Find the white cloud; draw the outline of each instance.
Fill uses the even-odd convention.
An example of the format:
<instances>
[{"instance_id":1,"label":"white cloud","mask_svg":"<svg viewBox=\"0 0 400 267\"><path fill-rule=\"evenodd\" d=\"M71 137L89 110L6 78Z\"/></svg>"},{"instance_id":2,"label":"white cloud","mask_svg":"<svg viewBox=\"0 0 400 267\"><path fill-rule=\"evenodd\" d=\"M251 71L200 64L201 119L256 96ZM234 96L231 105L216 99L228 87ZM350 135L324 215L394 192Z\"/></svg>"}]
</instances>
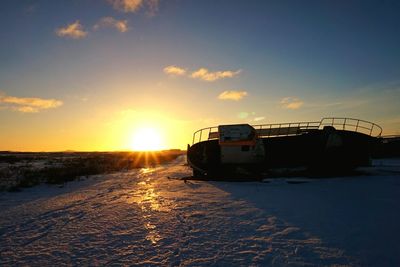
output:
<instances>
[{"instance_id":1,"label":"white cloud","mask_svg":"<svg viewBox=\"0 0 400 267\"><path fill-rule=\"evenodd\" d=\"M261 121L265 119L266 118L262 116L260 117L256 117L255 116L254 121Z\"/></svg>"},{"instance_id":2,"label":"white cloud","mask_svg":"<svg viewBox=\"0 0 400 267\"><path fill-rule=\"evenodd\" d=\"M114 9L127 13L132 12L136 12L144 6L146 6L148 10L148 14L150 15L154 15L158 10L158 8L159 0L108 0L108 2L112 5Z\"/></svg>"},{"instance_id":3,"label":"white cloud","mask_svg":"<svg viewBox=\"0 0 400 267\"><path fill-rule=\"evenodd\" d=\"M124 32L128 31L128 21L126 20L118 20L111 17L103 17L103 18L99 20L99 22L94 25L94 29L96 30L100 28L114 28L118 30L120 32Z\"/></svg>"},{"instance_id":4,"label":"white cloud","mask_svg":"<svg viewBox=\"0 0 400 267\"><path fill-rule=\"evenodd\" d=\"M244 97L248 95L249 94L245 91L238 91L232 90L230 91L225 91L221 93L218 97L221 100L231 100L238 101L242 99Z\"/></svg>"},{"instance_id":5,"label":"white cloud","mask_svg":"<svg viewBox=\"0 0 400 267\"><path fill-rule=\"evenodd\" d=\"M78 20L73 23L68 25L67 26L56 29L56 34L61 37L65 37L75 39L79 39L83 38L87 36L88 32L84 31L83 27L80 23L79 20Z\"/></svg>"},{"instance_id":6,"label":"white cloud","mask_svg":"<svg viewBox=\"0 0 400 267\"><path fill-rule=\"evenodd\" d=\"M0 95L0 105L4 108L10 109L25 113L34 113L38 112L42 110L56 108L64 104L59 100L53 99L31 98L23 98L11 96L4 95Z\"/></svg>"},{"instance_id":7,"label":"white cloud","mask_svg":"<svg viewBox=\"0 0 400 267\"><path fill-rule=\"evenodd\" d=\"M282 108L294 110L298 109L303 106L304 102L297 98L291 97L284 97L280 102Z\"/></svg>"},{"instance_id":8,"label":"white cloud","mask_svg":"<svg viewBox=\"0 0 400 267\"><path fill-rule=\"evenodd\" d=\"M166 74L180 76L184 75L186 72L186 70L182 68L172 65L165 67L163 70Z\"/></svg>"},{"instance_id":9,"label":"white cloud","mask_svg":"<svg viewBox=\"0 0 400 267\"><path fill-rule=\"evenodd\" d=\"M237 75L241 72L241 70L233 71L229 70L212 72L205 68L201 68L191 74L191 77L194 78L200 79L205 81L209 81L209 82L218 80L219 79L227 78L231 78Z\"/></svg>"}]
</instances>

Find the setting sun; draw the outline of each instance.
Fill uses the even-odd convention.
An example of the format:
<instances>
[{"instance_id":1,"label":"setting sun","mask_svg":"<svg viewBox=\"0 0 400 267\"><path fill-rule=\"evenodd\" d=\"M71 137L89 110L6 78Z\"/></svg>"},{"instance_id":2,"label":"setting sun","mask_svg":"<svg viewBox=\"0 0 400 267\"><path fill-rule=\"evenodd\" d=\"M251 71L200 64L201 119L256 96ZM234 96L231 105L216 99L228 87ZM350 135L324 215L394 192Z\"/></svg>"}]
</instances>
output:
<instances>
[{"instance_id":1,"label":"setting sun","mask_svg":"<svg viewBox=\"0 0 400 267\"><path fill-rule=\"evenodd\" d=\"M145 128L141 128L136 130L133 135L130 144L130 148L135 151L150 151L161 150L165 148L163 143L163 139L161 135L159 130L154 129L154 128L147 127Z\"/></svg>"}]
</instances>

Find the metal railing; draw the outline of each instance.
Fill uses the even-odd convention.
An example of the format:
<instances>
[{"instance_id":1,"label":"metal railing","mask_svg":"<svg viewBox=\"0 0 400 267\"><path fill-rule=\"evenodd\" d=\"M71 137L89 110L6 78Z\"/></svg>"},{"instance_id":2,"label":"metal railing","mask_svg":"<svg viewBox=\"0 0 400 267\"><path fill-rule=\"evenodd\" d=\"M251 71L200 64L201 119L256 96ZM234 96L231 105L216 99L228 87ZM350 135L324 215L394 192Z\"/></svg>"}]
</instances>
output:
<instances>
[{"instance_id":1,"label":"metal railing","mask_svg":"<svg viewBox=\"0 0 400 267\"><path fill-rule=\"evenodd\" d=\"M378 125L374 123L367 121L358 119L350 118L331 117L329 118L322 118L320 127L328 126L332 126L339 130L345 130L363 133L372 136L377 137L381 136L382 132L382 128Z\"/></svg>"},{"instance_id":2,"label":"metal railing","mask_svg":"<svg viewBox=\"0 0 400 267\"><path fill-rule=\"evenodd\" d=\"M218 126L212 126L214 127L209 127L197 130L198 131L194 132L193 137L192 144L194 144L202 141L214 139L218 139Z\"/></svg>"},{"instance_id":3,"label":"metal railing","mask_svg":"<svg viewBox=\"0 0 400 267\"><path fill-rule=\"evenodd\" d=\"M381 136L382 129L378 124L363 120L351 118L331 117L327 118L324 118L319 121L303 122L279 123L267 124L251 125L256 130L258 137L268 137L285 136L298 135L313 130L323 129L326 126L332 126L337 129L363 133L372 136L377 137ZM218 125L197 130L193 135L192 144L207 140L218 139Z\"/></svg>"}]
</instances>

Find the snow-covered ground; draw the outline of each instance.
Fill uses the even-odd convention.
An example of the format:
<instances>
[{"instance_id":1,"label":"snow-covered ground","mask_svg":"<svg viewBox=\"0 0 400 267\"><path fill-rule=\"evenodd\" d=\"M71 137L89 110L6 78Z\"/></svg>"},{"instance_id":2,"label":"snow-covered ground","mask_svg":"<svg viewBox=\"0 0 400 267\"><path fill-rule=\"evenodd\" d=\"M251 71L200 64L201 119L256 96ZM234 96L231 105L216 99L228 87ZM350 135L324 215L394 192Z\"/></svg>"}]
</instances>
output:
<instances>
[{"instance_id":1,"label":"snow-covered ground","mask_svg":"<svg viewBox=\"0 0 400 267\"><path fill-rule=\"evenodd\" d=\"M70 182L63 187L42 185L15 193L0 192L0 265L53 265L115 265L210 266L316 266L400 266L400 159L376 160L373 168L368 168L365 175L311 180L305 183L291 184L280 178L264 183L255 182L243 183L190 181L186 182L166 177L182 177L190 174L190 170L184 165L185 159L181 157L174 162L153 169L143 169L109 175L91 177L83 181Z\"/></svg>"}]
</instances>

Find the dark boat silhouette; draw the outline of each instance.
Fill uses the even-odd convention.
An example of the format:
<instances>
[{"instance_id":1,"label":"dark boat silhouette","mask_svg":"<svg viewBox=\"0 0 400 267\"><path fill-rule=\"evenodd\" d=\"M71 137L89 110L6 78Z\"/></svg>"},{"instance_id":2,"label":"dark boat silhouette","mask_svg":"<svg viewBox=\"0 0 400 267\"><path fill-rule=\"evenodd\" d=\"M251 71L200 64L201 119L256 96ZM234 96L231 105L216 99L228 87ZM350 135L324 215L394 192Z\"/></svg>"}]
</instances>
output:
<instances>
[{"instance_id":1,"label":"dark boat silhouette","mask_svg":"<svg viewBox=\"0 0 400 267\"><path fill-rule=\"evenodd\" d=\"M193 177L201 179L223 179L227 177L255 177L270 170L278 168L293 168L302 167L308 170L316 170L327 173L343 170L351 170L357 167L370 164L371 153L375 141L381 136L382 128L377 124L359 119L347 118L324 118L317 122L299 122L257 125L242 124L222 125L200 129L193 134L192 145L188 145L187 154L188 165L193 169Z\"/></svg>"}]
</instances>

